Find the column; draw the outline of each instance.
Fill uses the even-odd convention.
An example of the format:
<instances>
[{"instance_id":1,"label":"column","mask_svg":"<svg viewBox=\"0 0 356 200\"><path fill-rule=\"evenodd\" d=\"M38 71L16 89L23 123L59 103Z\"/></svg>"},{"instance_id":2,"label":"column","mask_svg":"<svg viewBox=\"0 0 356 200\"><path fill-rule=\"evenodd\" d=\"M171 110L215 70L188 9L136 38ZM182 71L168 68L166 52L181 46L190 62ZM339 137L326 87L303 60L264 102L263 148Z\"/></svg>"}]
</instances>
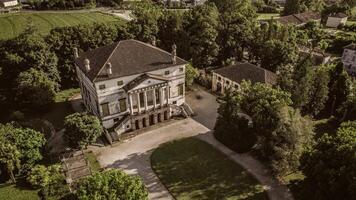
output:
<instances>
[{"instance_id":1,"label":"column","mask_svg":"<svg viewBox=\"0 0 356 200\"><path fill-rule=\"evenodd\" d=\"M145 111L147 111L148 110L147 105L147 91L144 91L144 103Z\"/></svg>"},{"instance_id":2,"label":"column","mask_svg":"<svg viewBox=\"0 0 356 200\"><path fill-rule=\"evenodd\" d=\"M138 113L141 113L141 111L140 98L139 93L136 93L137 97L137 103Z\"/></svg>"},{"instance_id":3,"label":"column","mask_svg":"<svg viewBox=\"0 0 356 200\"><path fill-rule=\"evenodd\" d=\"M132 116L134 112L133 109L132 95L130 92L129 97L130 111L130 112Z\"/></svg>"},{"instance_id":4,"label":"column","mask_svg":"<svg viewBox=\"0 0 356 200\"><path fill-rule=\"evenodd\" d=\"M158 121L158 117L157 114L154 114L153 122L155 125Z\"/></svg>"},{"instance_id":5,"label":"column","mask_svg":"<svg viewBox=\"0 0 356 200\"><path fill-rule=\"evenodd\" d=\"M160 104L162 108L164 103L163 94L163 88L160 88L160 95L159 93L160 97Z\"/></svg>"},{"instance_id":6,"label":"column","mask_svg":"<svg viewBox=\"0 0 356 200\"><path fill-rule=\"evenodd\" d=\"M156 89L154 89L153 92L153 105L155 109L156 107Z\"/></svg>"},{"instance_id":7,"label":"column","mask_svg":"<svg viewBox=\"0 0 356 200\"><path fill-rule=\"evenodd\" d=\"M166 105L168 105L169 93L169 87L167 84L166 91Z\"/></svg>"},{"instance_id":8,"label":"column","mask_svg":"<svg viewBox=\"0 0 356 200\"><path fill-rule=\"evenodd\" d=\"M144 119L138 119L139 130L140 129L144 128L143 127L143 121L142 120Z\"/></svg>"}]
</instances>

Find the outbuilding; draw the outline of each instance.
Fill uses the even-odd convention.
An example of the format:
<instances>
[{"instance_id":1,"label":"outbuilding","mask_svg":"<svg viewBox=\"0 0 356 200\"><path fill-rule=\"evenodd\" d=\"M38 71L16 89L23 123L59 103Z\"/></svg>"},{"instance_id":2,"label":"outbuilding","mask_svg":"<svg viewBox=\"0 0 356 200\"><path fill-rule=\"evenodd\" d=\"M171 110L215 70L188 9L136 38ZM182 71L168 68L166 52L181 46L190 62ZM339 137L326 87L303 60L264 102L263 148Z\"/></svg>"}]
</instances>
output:
<instances>
[{"instance_id":1,"label":"outbuilding","mask_svg":"<svg viewBox=\"0 0 356 200\"><path fill-rule=\"evenodd\" d=\"M348 17L346 14L342 13L335 13L331 15L330 15L327 20L326 26L328 27L335 28L339 27L341 25L345 25L347 21Z\"/></svg>"}]
</instances>

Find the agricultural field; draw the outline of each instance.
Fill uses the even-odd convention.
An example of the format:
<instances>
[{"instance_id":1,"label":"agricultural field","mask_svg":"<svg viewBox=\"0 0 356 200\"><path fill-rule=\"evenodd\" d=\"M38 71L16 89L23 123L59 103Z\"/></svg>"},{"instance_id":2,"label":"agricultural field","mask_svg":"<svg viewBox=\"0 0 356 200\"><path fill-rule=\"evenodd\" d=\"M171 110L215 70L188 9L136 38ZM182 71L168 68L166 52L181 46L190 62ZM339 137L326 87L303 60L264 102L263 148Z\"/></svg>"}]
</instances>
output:
<instances>
[{"instance_id":1,"label":"agricultural field","mask_svg":"<svg viewBox=\"0 0 356 200\"><path fill-rule=\"evenodd\" d=\"M110 23L119 22L123 23L124 21L120 18L107 14L96 12L55 12L49 13L45 12L29 13L23 13L19 13L3 14L0 15L0 39L9 39L15 37L25 30L28 24L33 24L36 28L40 34L45 35L49 33L51 29L58 27L72 26L81 24L100 23Z\"/></svg>"}]
</instances>

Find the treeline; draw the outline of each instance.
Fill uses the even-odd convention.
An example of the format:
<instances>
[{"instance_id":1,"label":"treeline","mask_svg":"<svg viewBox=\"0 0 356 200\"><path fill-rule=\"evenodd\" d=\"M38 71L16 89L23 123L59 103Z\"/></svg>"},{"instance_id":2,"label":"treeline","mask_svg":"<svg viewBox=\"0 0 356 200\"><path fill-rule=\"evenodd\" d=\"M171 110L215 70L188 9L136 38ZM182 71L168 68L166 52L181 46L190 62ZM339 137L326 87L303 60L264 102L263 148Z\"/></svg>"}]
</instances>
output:
<instances>
[{"instance_id":1,"label":"treeline","mask_svg":"<svg viewBox=\"0 0 356 200\"><path fill-rule=\"evenodd\" d=\"M116 7L122 5L123 1L124 0L30 0L26 2L31 8L39 10L64 10L79 9L90 8L94 8L98 6L105 6Z\"/></svg>"}]
</instances>

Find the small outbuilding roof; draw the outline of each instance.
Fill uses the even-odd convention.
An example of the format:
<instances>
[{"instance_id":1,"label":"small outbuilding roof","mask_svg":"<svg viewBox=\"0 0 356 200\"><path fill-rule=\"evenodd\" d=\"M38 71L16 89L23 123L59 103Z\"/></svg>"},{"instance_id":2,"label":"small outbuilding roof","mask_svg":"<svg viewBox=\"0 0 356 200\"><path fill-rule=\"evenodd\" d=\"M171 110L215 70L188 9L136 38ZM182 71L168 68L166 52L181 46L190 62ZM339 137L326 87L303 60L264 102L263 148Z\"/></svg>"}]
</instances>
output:
<instances>
[{"instance_id":1,"label":"small outbuilding roof","mask_svg":"<svg viewBox=\"0 0 356 200\"><path fill-rule=\"evenodd\" d=\"M290 24L297 25L304 24L310 21L320 20L321 19L321 15L317 13L313 12L306 12L302 13L296 14L284 16L277 19L276 20L281 23L284 24Z\"/></svg>"},{"instance_id":2,"label":"small outbuilding roof","mask_svg":"<svg viewBox=\"0 0 356 200\"><path fill-rule=\"evenodd\" d=\"M340 18L344 18L348 17L346 14L342 13L334 13L330 15L329 16L329 17Z\"/></svg>"},{"instance_id":3,"label":"small outbuilding roof","mask_svg":"<svg viewBox=\"0 0 356 200\"><path fill-rule=\"evenodd\" d=\"M213 71L216 73L233 81L237 83L241 83L243 79L244 80L248 80L252 82L253 83L262 82L260 83L265 83L273 85L276 81L276 77L275 73L265 69L249 63L239 63L232 65L215 70Z\"/></svg>"}]
</instances>

